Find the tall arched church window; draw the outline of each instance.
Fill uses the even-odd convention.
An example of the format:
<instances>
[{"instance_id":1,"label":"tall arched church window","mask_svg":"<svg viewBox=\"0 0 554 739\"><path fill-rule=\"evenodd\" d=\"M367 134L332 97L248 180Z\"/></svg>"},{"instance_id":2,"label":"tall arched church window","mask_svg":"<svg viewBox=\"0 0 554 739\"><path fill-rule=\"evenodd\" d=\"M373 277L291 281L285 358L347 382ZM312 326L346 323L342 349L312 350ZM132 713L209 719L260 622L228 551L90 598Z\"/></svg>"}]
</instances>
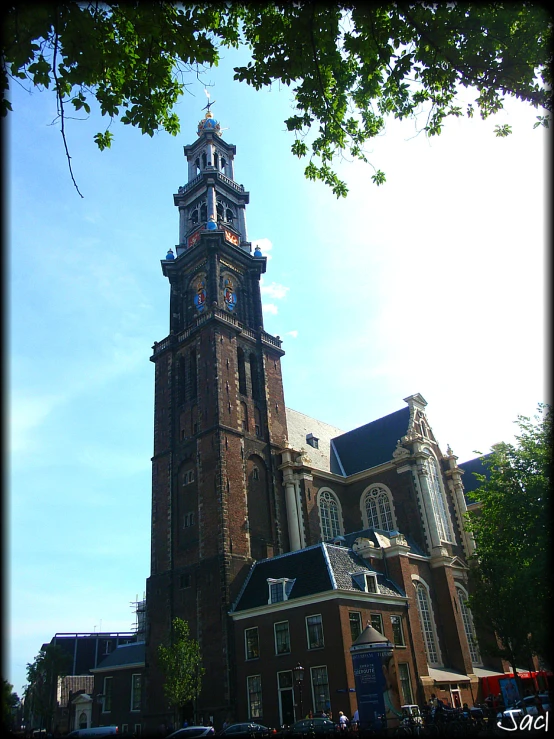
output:
<instances>
[{"instance_id":1,"label":"tall arched church window","mask_svg":"<svg viewBox=\"0 0 554 739\"><path fill-rule=\"evenodd\" d=\"M429 455L426 463L428 474L428 484L432 507L440 540L452 542L454 539L446 499L440 478L440 474L437 462L434 456L428 449Z\"/></svg>"},{"instance_id":2,"label":"tall arched church window","mask_svg":"<svg viewBox=\"0 0 554 739\"><path fill-rule=\"evenodd\" d=\"M246 395L246 384L245 361L244 352L242 348L238 347L237 352L238 374L239 384L239 391L242 395Z\"/></svg>"},{"instance_id":3,"label":"tall arched church window","mask_svg":"<svg viewBox=\"0 0 554 739\"><path fill-rule=\"evenodd\" d=\"M340 522L341 514L340 505L337 498L333 492L329 490L321 490L318 494L318 504L322 539L325 540L333 539L343 533Z\"/></svg>"},{"instance_id":4,"label":"tall arched church window","mask_svg":"<svg viewBox=\"0 0 554 739\"><path fill-rule=\"evenodd\" d=\"M206 203L202 203L200 209L200 219L203 223L207 221L207 207Z\"/></svg>"},{"instance_id":5,"label":"tall arched church window","mask_svg":"<svg viewBox=\"0 0 554 739\"><path fill-rule=\"evenodd\" d=\"M479 650L475 629L471 612L467 603L467 595L462 588L458 586L456 589L457 591L459 605L465 632L468 643L471 660L473 665L480 665L482 662Z\"/></svg>"},{"instance_id":6,"label":"tall arched church window","mask_svg":"<svg viewBox=\"0 0 554 739\"><path fill-rule=\"evenodd\" d=\"M256 356L251 353L249 358L250 364L251 385L252 389L252 397L257 400L261 399L259 371L258 362Z\"/></svg>"},{"instance_id":7,"label":"tall arched church window","mask_svg":"<svg viewBox=\"0 0 554 739\"><path fill-rule=\"evenodd\" d=\"M435 625L435 621L430 598L427 586L421 580L414 580L414 585L416 593L417 605L423 635L428 664L436 666L440 664L439 651Z\"/></svg>"},{"instance_id":8,"label":"tall arched church window","mask_svg":"<svg viewBox=\"0 0 554 739\"><path fill-rule=\"evenodd\" d=\"M362 518L365 527L371 527L387 531L393 531L396 527L395 519L393 510L392 495L389 489L383 485L372 485L363 493L361 501Z\"/></svg>"}]
</instances>

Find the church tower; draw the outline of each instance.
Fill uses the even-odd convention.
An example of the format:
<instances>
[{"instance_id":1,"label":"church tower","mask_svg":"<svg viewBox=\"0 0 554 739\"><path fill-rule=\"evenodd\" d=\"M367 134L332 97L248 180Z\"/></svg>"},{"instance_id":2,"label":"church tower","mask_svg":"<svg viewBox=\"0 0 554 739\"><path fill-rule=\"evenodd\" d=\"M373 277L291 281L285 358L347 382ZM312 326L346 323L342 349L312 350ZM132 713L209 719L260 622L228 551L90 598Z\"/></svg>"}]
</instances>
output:
<instances>
[{"instance_id":1,"label":"church tower","mask_svg":"<svg viewBox=\"0 0 554 739\"><path fill-rule=\"evenodd\" d=\"M163 693L163 679L156 656L159 643L169 643L170 626L175 616L186 620L200 645L205 672L196 718L213 719L220 726L234 705L232 628L228 613L253 562L290 550L284 494L278 473L279 454L288 441L280 360L283 355L280 339L264 332L259 278L266 270L266 258L248 242L245 211L250 195L234 178L235 146L226 143L208 105L205 117L198 125L196 142L183 148L188 163L188 180L173 197L179 212L179 242L160 264L170 287L169 336L154 344L152 358L155 368L155 406L152 493L151 570L147 583L148 628L146 657L145 720L147 728L155 728L170 715Z\"/></svg>"}]
</instances>

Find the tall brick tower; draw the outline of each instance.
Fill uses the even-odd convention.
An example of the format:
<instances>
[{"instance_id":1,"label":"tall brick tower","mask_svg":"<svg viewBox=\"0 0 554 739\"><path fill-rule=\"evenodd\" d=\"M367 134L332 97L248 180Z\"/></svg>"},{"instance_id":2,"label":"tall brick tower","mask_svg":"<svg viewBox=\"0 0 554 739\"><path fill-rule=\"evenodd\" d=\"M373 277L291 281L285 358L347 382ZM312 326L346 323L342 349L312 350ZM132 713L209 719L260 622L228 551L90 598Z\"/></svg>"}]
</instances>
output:
<instances>
[{"instance_id":1,"label":"tall brick tower","mask_svg":"<svg viewBox=\"0 0 554 739\"><path fill-rule=\"evenodd\" d=\"M250 195L234 179L235 146L226 143L208 105L205 117L198 125L198 140L183 149L188 163L188 181L173 197L179 212L179 243L161 263L170 286L170 335L154 345L151 359L155 365L155 411L152 492L152 529L151 572L147 582L146 728L156 728L168 715L157 658L158 644L168 641L171 623L177 615L189 623L192 635L199 640L206 673L198 700L198 714L221 723L234 704L231 630L228 612L253 561L289 550L284 491L278 477L278 453L288 442L280 363L282 342L264 331L259 279L266 269L266 258L247 241L245 210Z\"/></svg>"}]
</instances>

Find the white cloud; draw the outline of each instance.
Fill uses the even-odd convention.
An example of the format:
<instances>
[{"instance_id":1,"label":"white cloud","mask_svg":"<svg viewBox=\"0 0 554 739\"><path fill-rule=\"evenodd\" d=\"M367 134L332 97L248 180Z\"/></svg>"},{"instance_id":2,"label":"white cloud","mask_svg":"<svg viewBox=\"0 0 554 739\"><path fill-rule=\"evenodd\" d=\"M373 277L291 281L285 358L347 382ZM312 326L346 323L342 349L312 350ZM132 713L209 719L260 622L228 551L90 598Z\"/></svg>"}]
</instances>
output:
<instances>
[{"instance_id":1,"label":"white cloud","mask_svg":"<svg viewBox=\"0 0 554 739\"><path fill-rule=\"evenodd\" d=\"M278 311L278 307L274 304L270 303L265 303L263 306L263 310L264 314L266 314L277 315Z\"/></svg>"},{"instance_id":2,"label":"white cloud","mask_svg":"<svg viewBox=\"0 0 554 739\"><path fill-rule=\"evenodd\" d=\"M292 330L288 332L286 332L286 335L290 336L293 338L297 338L298 336L298 330Z\"/></svg>"},{"instance_id":3,"label":"white cloud","mask_svg":"<svg viewBox=\"0 0 554 739\"><path fill-rule=\"evenodd\" d=\"M270 298L279 300L285 298L290 288L278 283L274 282L268 285L264 285L262 281L261 288L261 292L263 296Z\"/></svg>"}]
</instances>

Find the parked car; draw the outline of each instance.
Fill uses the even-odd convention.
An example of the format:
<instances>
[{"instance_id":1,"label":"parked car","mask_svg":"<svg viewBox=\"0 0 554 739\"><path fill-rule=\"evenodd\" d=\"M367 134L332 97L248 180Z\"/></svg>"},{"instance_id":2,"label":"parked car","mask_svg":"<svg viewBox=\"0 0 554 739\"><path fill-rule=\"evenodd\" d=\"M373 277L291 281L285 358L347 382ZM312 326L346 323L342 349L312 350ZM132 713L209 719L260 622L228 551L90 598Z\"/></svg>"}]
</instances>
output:
<instances>
[{"instance_id":1,"label":"parked car","mask_svg":"<svg viewBox=\"0 0 554 739\"><path fill-rule=\"evenodd\" d=\"M233 724L220 731L217 736L220 737L229 737L229 739L248 739L252 737L256 739L260 739L263 737L269 737L276 731L265 726L250 722Z\"/></svg>"},{"instance_id":2,"label":"parked car","mask_svg":"<svg viewBox=\"0 0 554 739\"><path fill-rule=\"evenodd\" d=\"M72 738L85 739L88 737L98 739L102 737L118 734L118 727L114 725L110 726L104 726L81 729L74 730L67 735L67 739Z\"/></svg>"},{"instance_id":3,"label":"parked car","mask_svg":"<svg viewBox=\"0 0 554 739\"><path fill-rule=\"evenodd\" d=\"M537 716L539 712L535 702L535 695L524 696L523 701L518 701L514 706L508 707L502 712L498 712L497 719L502 722L502 726L513 727L514 723L519 724L526 713L532 716ZM550 711L549 698L548 694L539 694L539 695L544 712ZM524 712L524 704L526 709Z\"/></svg>"},{"instance_id":4,"label":"parked car","mask_svg":"<svg viewBox=\"0 0 554 739\"><path fill-rule=\"evenodd\" d=\"M206 727L204 726L189 726L177 730L170 734L166 739L195 739L198 737L207 737L215 735L215 729L211 726Z\"/></svg>"},{"instance_id":5,"label":"parked car","mask_svg":"<svg viewBox=\"0 0 554 739\"><path fill-rule=\"evenodd\" d=\"M337 727L331 720L321 717L322 718L315 717L308 719L304 719L296 722L290 727L289 734L295 736L320 735L334 733Z\"/></svg>"}]
</instances>

